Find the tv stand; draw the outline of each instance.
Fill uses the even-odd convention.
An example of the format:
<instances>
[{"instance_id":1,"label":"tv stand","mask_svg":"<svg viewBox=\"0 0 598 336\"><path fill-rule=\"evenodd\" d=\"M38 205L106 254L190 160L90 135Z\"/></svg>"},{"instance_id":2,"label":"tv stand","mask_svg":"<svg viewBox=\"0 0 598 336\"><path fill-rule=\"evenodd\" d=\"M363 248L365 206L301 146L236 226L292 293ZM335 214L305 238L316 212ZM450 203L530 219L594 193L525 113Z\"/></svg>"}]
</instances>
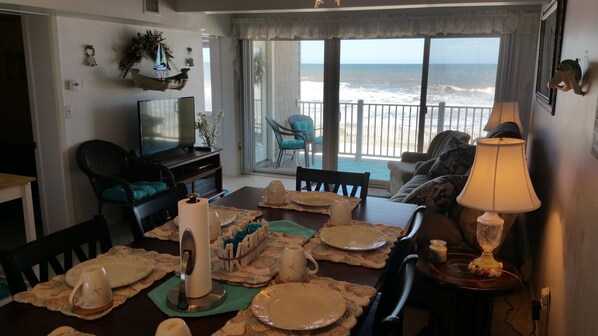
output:
<instances>
[{"instance_id":1,"label":"tv stand","mask_svg":"<svg viewBox=\"0 0 598 336\"><path fill-rule=\"evenodd\" d=\"M212 199L223 196L222 177L222 170L220 156L222 149L213 149L212 151L186 150L181 148L174 150L157 154L147 159L165 166L173 173L176 182L185 184L189 193L196 193L205 198Z\"/></svg>"}]
</instances>

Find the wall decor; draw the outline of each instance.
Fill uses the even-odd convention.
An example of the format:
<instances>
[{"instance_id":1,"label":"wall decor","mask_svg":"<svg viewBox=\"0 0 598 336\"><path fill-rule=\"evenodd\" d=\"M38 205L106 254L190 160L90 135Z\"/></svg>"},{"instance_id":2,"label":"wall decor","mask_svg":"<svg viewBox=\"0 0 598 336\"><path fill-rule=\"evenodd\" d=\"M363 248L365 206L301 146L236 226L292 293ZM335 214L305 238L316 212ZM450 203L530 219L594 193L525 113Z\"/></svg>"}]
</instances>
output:
<instances>
[{"instance_id":1,"label":"wall decor","mask_svg":"<svg viewBox=\"0 0 598 336\"><path fill-rule=\"evenodd\" d=\"M167 76L173 56L171 49L164 43L165 39L162 35L162 32L147 30L144 36L137 32L137 37L132 38L131 44L125 49L124 54L119 63L119 69L124 79L130 71L134 83L136 86L145 90L157 90L164 91L167 89L176 89L181 90L185 85L188 79L187 72L191 69L187 68L182 68L179 74L172 76ZM141 74L138 69L132 67L140 62L144 59L150 59L154 61L156 65L152 68L156 71L156 78L148 77Z\"/></svg>"},{"instance_id":2,"label":"wall decor","mask_svg":"<svg viewBox=\"0 0 598 336\"><path fill-rule=\"evenodd\" d=\"M542 14L540 25L540 43L538 55L538 65L536 83L536 96L537 100L546 106L553 116L555 111L556 89L548 87L548 83L555 73L560 62L564 21L566 5L566 0L553 0Z\"/></svg>"},{"instance_id":3,"label":"wall decor","mask_svg":"<svg viewBox=\"0 0 598 336\"><path fill-rule=\"evenodd\" d=\"M579 63L579 59L571 60L572 59L567 59L560 62L554 75L552 79L548 82L548 87L553 89L557 89L564 92L571 91L569 90L573 89L574 93L582 96L585 94L581 88L582 72L581 67Z\"/></svg>"},{"instance_id":4,"label":"wall decor","mask_svg":"<svg viewBox=\"0 0 598 336\"><path fill-rule=\"evenodd\" d=\"M84 53L86 57L86 65L91 66L97 66L97 64L95 58L95 50L93 46L91 45L87 45L84 50Z\"/></svg>"},{"instance_id":5,"label":"wall decor","mask_svg":"<svg viewBox=\"0 0 598 336\"><path fill-rule=\"evenodd\" d=\"M194 66L194 62L192 54L193 49L191 47L187 47L187 56L185 61L187 65L191 67Z\"/></svg>"}]
</instances>

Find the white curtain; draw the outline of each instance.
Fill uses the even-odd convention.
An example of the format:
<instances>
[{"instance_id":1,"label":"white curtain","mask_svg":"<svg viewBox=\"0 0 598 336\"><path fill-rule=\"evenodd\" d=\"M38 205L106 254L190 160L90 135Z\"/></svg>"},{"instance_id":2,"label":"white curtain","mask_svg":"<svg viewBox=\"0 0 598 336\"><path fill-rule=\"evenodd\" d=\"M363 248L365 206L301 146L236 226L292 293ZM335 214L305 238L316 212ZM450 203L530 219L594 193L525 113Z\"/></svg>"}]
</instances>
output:
<instances>
[{"instance_id":1,"label":"white curtain","mask_svg":"<svg viewBox=\"0 0 598 336\"><path fill-rule=\"evenodd\" d=\"M538 13L531 14L522 12L492 11L473 11L449 14L428 15L411 13L391 14L365 14L355 15L347 14L343 15L321 14L287 16L289 15L240 17L233 19L233 31L235 36L241 39L257 39L261 40L280 39L378 38L388 38L460 34L464 35L497 34L511 34L530 27L525 22L532 19L537 21Z\"/></svg>"}]
</instances>

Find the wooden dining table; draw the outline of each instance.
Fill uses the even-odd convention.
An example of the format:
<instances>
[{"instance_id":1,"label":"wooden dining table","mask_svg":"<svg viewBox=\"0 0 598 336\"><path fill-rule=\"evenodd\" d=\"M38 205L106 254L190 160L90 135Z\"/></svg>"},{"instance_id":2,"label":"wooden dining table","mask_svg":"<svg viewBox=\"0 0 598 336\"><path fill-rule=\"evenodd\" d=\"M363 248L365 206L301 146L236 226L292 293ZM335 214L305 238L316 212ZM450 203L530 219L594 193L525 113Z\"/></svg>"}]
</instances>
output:
<instances>
[{"instance_id":1,"label":"wooden dining table","mask_svg":"<svg viewBox=\"0 0 598 336\"><path fill-rule=\"evenodd\" d=\"M46 335L58 327L64 325L72 327L79 331L90 333L100 336L125 335L154 335L157 326L168 317L156 307L147 294L173 275L168 273L166 276L128 300L105 316L93 321L84 320L24 303L11 302L0 308L0 335ZM214 204L242 209L257 210L264 212L261 218L271 221L276 220L289 220L318 231L328 219L328 215L323 214L263 207L257 207L262 189L254 187L244 187L218 200ZM353 219L394 226L405 226L417 206L409 204L396 203L384 198L369 197L353 210ZM318 276L329 277L339 280L380 288L383 269L375 269L325 261L318 261L319 267ZM229 320L235 316L237 311L204 317L184 318L194 336L210 335L222 327ZM144 237L128 245L133 248L137 248L175 255L179 255L179 243ZM360 325L367 312L367 308L354 329L352 334L357 334Z\"/></svg>"}]
</instances>

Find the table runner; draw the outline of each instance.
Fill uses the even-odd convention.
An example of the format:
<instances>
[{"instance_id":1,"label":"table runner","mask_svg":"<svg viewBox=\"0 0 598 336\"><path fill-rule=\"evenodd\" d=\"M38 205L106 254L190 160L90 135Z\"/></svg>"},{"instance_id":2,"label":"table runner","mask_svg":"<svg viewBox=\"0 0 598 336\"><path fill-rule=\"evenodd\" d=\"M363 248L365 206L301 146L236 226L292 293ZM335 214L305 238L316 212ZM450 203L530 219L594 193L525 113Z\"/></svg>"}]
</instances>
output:
<instances>
[{"instance_id":1,"label":"table runner","mask_svg":"<svg viewBox=\"0 0 598 336\"><path fill-rule=\"evenodd\" d=\"M339 249L328 245L323 242L320 237L321 230L317 232L313 238L304 246L305 251L313 256L317 260L325 260L352 265L378 269L383 268L385 265L393 246L401 235L403 230L400 226L389 226L382 224L373 224L363 221L352 220L352 225L361 226L365 226L379 230L386 234L388 238L387 244L377 249L369 251L351 251ZM324 224L323 228L334 226L328 221Z\"/></svg>"},{"instance_id":2,"label":"table runner","mask_svg":"<svg viewBox=\"0 0 598 336\"><path fill-rule=\"evenodd\" d=\"M156 266L154 270L144 278L130 285L125 286L113 289L113 303L111 307L104 311L94 315L85 316L73 313L70 307L68 300L72 288L66 284L65 275L57 275L47 282L38 284L33 288L25 292L18 293L13 296L14 300L21 303L30 303L38 307L45 307L52 311L58 311L69 316L74 316L86 320L94 320L106 315L115 308L123 304L128 298L132 297L155 282L174 270L179 264L179 257L174 256L141 249L134 249L124 246L116 246L109 250L105 255L137 255L154 261Z\"/></svg>"},{"instance_id":3,"label":"table runner","mask_svg":"<svg viewBox=\"0 0 598 336\"><path fill-rule=\"evenodd\" d=\"M294 193L297 193L297 191L286 191L286 203L283 205L272 205L268 204L263 200L258 203L258 207L265 207L281 209L292 210L324 214L329 214L329 206L306 206L293 202L291 198ZM360 202L362 198L352 197L338 195L348 200L352 211Z\"/></svg>"},{"instance_id":4,"label":"table runner","mask_svg":"<svg viewBox=\"0 0 598 336\"><path fill-rule=\"evenodd\" d=\"M209 205L210 208L215 209L221 209L235 212L237 216L233 222L222 229L223 233L228 230L233 226L237 226L239 229L243 229L246 225L262 215L261 211L241 209L230 207L214 205ZM179 241L179 233L178 226L171 220L162 225L155 228L145 233L144 236L150 238L154 238L162 240Z\"/></svg>"},{"instance_id":5,"label":"table runner","mask_svg":"<svg viewBox=\"0 0 598 336\"><path fill-rule=\"evenodd\" d=\"M258 320L254 315L250 307L244 310L238 312L236 316L227 322L223 327L213 334L213 336L238 335L250 336L257 335L275 336L282 335L314 335L343 336L350 335L350 330L357 324L357 318L363 314L363 308L369 305L371 299L375 296L377 291L372 287L364 285L353 284L348 282L335 280L327 277L310 276L309 283L323 284L340 293L346 299L346 310L344 315L337 321L331 325L323 328L309 331L289 331L275 328L267 325ZM276 279L271 284L277 284Z\"/></svg>"}]
</instances>

